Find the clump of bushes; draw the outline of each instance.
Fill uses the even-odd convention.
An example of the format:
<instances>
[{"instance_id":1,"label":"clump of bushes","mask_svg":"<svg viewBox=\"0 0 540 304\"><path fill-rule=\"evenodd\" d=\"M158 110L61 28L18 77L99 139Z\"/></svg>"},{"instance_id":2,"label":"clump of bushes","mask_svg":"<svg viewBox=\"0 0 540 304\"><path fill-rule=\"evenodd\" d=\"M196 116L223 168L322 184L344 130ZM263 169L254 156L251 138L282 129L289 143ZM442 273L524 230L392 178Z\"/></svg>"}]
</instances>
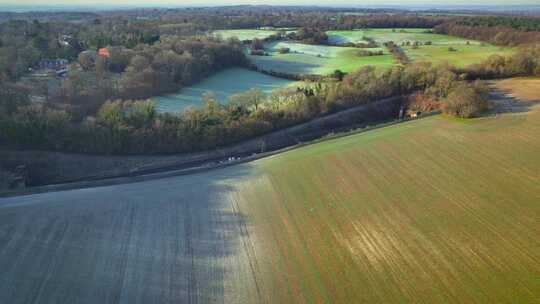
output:
<instances>
[{"instance_id":1,"label":"clump of bushes","mask_svg":"<svg viewBox=\"0 0 540 304\"><path fill-rule=\"evenodd\" d=\"M428 94L421 92L410 95L408 102L408 106L410 111L417 112L431 112L437 110L440 106L440 102L434 97Z\"/></svg>"},{"instance_id":2,"label":"clump of bushes","mask_svg":"<svg viewBox=\"0 0 540 304\"><path fill-rule=\"evenodd\" d=\"M284 48L280 48L279 51L280 54L286 54L290 52L290 48L282 47Z\"/></svg>"},{"instance_id":3,"label":"clump of bushes","mask_svg":"<svg viewBox=\"0 0 540 304\"><path fill-rule=\"evenodd\" d=\"M269 54L263 50L253 50L253 48L250 52L250 55L257 56L268 56Z\"/></svg>"},{"instance_id":4,"label":"clump of bushes","mask_svg":"<svg viewBox=\"0 0 540 304\"><path fill-rule=\"evenodd\" d=\"M378 45L374 39L370 37L364 36L363 35L362 40L363 40L367 42L368 43L357 43L355 46L359 48L373 48L378 47Z\"/></svg>"},{"instance_id":5,"label":"clump of bushes","mask_svg":"<svg viewBox=\"0 0 540 304\"><path fill-rule=\"evenodd\" d=\"M363 57L368 56L381 56L383 55L383 51L382 50L376 51L361 50L357 52L357 56Z\"/></svg>"},{"instance_id":6,"label":"clump of bushes","mask_svg":"<svg viewBox=\"0 0 540 304\"><path fill-rule=\"evenodd\" d=\"M269 54L266 52L265 51L264 45L264 41L256 38L252 40L250 49L250 53L251 55L260 56L265 56Z\"/></svg>"},{"instance_id":7,"label":"clump of bushes","mask_svg":"<svg viewBox=\"0 0 540 304\"><path fill-rule=\"evenodd\" d=\"M488 109L489 105L488 98L488 88L482 83L478 81L471 84L467 83L461 83L452 88L449 93L447 98L442 101L441 110L446 114L457 117L464 118L469 118L477 116Z\"/></svg>"},{"instance_id":8,"label":"clump of bushes","mask_svg":"<svg viewBox=\"0 0 540 304\"><path fill-rule=\"evenodd\" d=\"M402 64L408 64L410 61L408 57L401 47L400 47L392 41L387 41L389 42L384 43L384 46L388 48L389 52L392 53L396 60Z\"/></svg>"}]
</instances>

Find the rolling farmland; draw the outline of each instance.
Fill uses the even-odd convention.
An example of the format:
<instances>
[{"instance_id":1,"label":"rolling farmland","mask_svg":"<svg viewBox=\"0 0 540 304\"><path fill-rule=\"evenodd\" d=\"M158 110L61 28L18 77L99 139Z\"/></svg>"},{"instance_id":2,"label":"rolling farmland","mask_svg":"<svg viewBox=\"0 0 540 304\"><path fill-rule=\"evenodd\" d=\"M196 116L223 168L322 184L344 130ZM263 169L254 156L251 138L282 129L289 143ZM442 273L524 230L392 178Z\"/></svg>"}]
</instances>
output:
<instances>
[{"instance_id":1,"label":"rolling farmland","mask_svg":"<svg viewBox=\"0 0 540 304\"><path fill-rule=\"evenodd\" d=\"M470 44L470 45L461 44L451 46L455 49L451 52L448 45L439 45L421 46L416 49L409 47L404 48L406 53L413 62L430 62L434 64L448 63L458 67L465 67L472 64L478 63L488 58L492 55L510 55L513 51L512 49L499 47L491 45Z\"/></svg>"},{"instance_id":2,"label":"rolling farmland","mask_svg":"<svg viewBox=\"0 0 540 304\"><path fill-rule=\"evenodd\" d=\"M389 41L394 41L396 44L400 44L404 42L411 42L418 41L423 43L429 41L437 45L447 45L466 44L467 40L462 38L439 34L435 34L430 32L431 29L418 28L414 29L402 29L398 28L394 29L386 28L388 29L369 29L346 31L328 31L327 33L331 39L334 39L345 42L364 42L363 37L368 37L373 39L380 44ZM480 44L480 42L471 41L471 43Z\"/></svg>"},{"instance_id":3,"label":"rolling farmland","mask_svg":"<svg viewBox=\"0 0 540 304\"><path fill-rule=\"evenodd\" d=\"M528 112L493 116L465 121L435 116L323 142L250 163L198 174L132 184L45 194L0 200L0 299L10 299L10 303L40 302L45 303L150 303L195 302L252 303L257 302L288 303L533 303L540 298L540 189L538 185L540 178L540 110L537 106ZM522 97L535 95L540 84L531 78L523 88L517 82L501 82L500 87Z\"/></svg>"},{"instance_id":4,"label":"rolling farmland","mask_svg":"<svg viewBox=\"0 0 540 304\"><path fill-rule=\"evenodd\" d=\"M393 41L398 44L420 42L421 46L415 47L411 45L402 47L413 62L431 62L435 64L449 63L461 67L480 62L492 55L508 55L513 52L513 48L503 48L471 40L445 35L431 33L428 29L368 29L366 30L340 31L328 31L329 41L333 43L364 42L364 37L372 38L381 46L384 42ZM308 74L327 75L338 69L347 72L352 72L366 66L372 66L382 69L390 68L397 63L385 47L363 49L370 51L376 51L383 50L384 56L358 56L359 49L351 47L343 47L320 45L309 45L288 41L271 42L266 45L266 50L270 56L248 56L251 61L262 70L293 74ZM291 52L284 54L278 53L280 48L288 48ZM432 45L423 45L428 41ZM453 48L452 52L448 48Z\"/></svg>"},{"instance_id":5,"label":"rolling farmland","mask_svg":"<svg viewBox=\"0 0 540 304\"><path fill-rule=\"evenodd\" d=\"M249 59L257 66L263 70L295 74L310 74L327 75L339 69L345 72L352 72L364 66L370 65L379 68L388 68L394 65L395 61L393 57L388 51L384 50L385 54L381 56L357 56L359 49L347 47L342 47L318 45L309 45L292 42L275 42L267 45L270 56L249 56ZM277 51L281 48L289 48L291 53L281 54ZM366 50L374 51L378 51L382 48L374 48Z\"/></svg>"},{"instance_id":6,"label":"rolling farmland","mask_svg":"<svg viewBox=\"0 0 540 304\"><path fill-rule=\"evenodd\" d=\"M502 55L508 55L513 52L513 48L503 48L480 42L452 36L430 33L428 29L368 29L366 30L342 31L329 31L328 34L331 40L339 43L352 42L364 42L363 37L369 37L381 44L388 41L393 41L398 44L419 42L421 45L417 48L410 46L403 46L406 53L414 63L419 61L431 62L435 64L448 63L461 67L480 62L495 54ZM456 51L448 51L451 46ZM429 41L432 45L423 45Z\"/></svg>"},{"instance_id":7,"label":"rolling farmland","mask_svg":"<svg viewBox=\"0 0 540 304\"><path fill-rule=\"evenodd\" d=\"M328 75L337 70L349 73L367 66L372 66L380 70L391 68L398 63L393 55L384 47L362 49L349 47L304 44L292 41L276 41L266 43L265 50L269 56L263 56L247 55L250 61L259 69L272 72L300 75ZM510 48L503 48L457 37L430 33L427 29L368 29L348 31L328 31L330 41L334 43L355 42L362 42L364 37L369 37L381 44L388 41L394 41L399 44L406 42L413 43L417 41L423 44L429 40L433 45L421 45L417 47L402 46L408 57L414 62L431 62L435 64L449 63L461 67L480 62L495 54L508 55L514 51ZM290 81L269 76L239 68L235 68L220 72L192 86L184 88L177 93L153 98L161 112L181 112L190 107L195 107L203 105L202 94L206 92L214 92L219 101L225 102L230 95L248 90L254 87L260 88L266 93L270 93L274 90L289 85ZM277 30L255 29L246 29L242 30L221 30L212 33L224 38L237 37L241 40L262 39L277 33ZM359 56L359 50L375 52L382 50L384 54L380 56ZM289 53L279 53L282 48L290 49ZM454 48L451 52L448 47Z\"/></svg>"}]
</instances>

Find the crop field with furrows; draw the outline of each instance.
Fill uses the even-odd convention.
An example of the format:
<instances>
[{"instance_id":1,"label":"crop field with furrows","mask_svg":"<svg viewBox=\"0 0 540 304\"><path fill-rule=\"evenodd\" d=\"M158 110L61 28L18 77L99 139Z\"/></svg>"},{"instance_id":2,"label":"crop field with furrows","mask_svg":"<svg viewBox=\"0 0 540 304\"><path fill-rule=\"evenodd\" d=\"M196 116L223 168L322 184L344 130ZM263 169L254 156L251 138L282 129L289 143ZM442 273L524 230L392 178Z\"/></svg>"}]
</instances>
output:
<instances>
[{"instance_id":1,"label":"crop field with furrows","mask_svg":"<svg viewBox=\"0 0 540 304\"><path fill-rule=\"evenodd\" d=\"M228 181L247 174L242 167L231 170L214 172L210 175L199 175L158 180L143 183L36 195L0 200L0 303L67 303L255 303L258 298L255 271L252 267L253 252L245 218L240 213L233 196L227 194L232 190Z\"/></svg>"},{"instance_id":2,"label":"crop field with furrows","mask_svg":"<svg viewBox=\"0 0 540 304\"><path fill-rule=\"evenodd\" d=\"M381 56L358 56L359 49L346 47L341 47L317 45L309 45L291 42L275 42L267 45L267 50L271 56L248 56L251 62L260 68L269 71L297 74L313 74L326 75L331 73L338 69L347 72L352 72L362 67L370 65L379 68L388 68L395 64L394 58L388 51L383 49L385 54ZM283 54L278 52L280 48L289 48L291 53ZM376 51L381 50L381 48L366 49L364 50Z\"/></svg>"},{"instance_id":3,"label":"crop field with furrows","mask_svg":"<svg viewBox=\"0 0 540 304\"><path fill-rule=\"evenodd\" d=\"M540 106L530 106L528 111L464 120L433 116L322 142L249 163L196 174L131 184L0 199L0 299L9 303L390 303L536 303L540 297L540 186ZM524 79L525 86L505 80L497 85L517 96L533 95L533 79Z\"/></svg>"},{"instance_id":4,"label":"crop field with furrows","mask_svg":"<svg viewBox=\"0 0 540 304\"><path fill-rule=\"evenodd\" d=\"M487 45L472 44L468 45L464 44L458 45L440 45L420 46L416 49L410 46L404 47L407 56L414 62L431 62L436 65L437 64L448 63L457 67L465 67L472 64L479 63L487 59L492 55L510 55L514 50L510 48L503 48L491 45ZM450 47L454 48L451 50L448 48Z\"/></svg>"},{"instance_id":5,"label":"crop field with furrows","mask_svg":"<svg viewBox=\"0 0 540 304\"><path fill-rule=\"evenodd\" d=\"M262 269L269 269L264 280L273 286L269 297L277 303L533 303L540 298L540 167L540 112L537 108L533 113L500 116L466 122L440 117L433 117L326 142L263 160L256 164L259 174L240 187L238 191L243 199L250 222L255 223L255 234L265 241L261 249L265 256L257 262Z\"/></svg>"},{"instance_id":6,"label":"crop field with furrows","mask_svg":"<svg viewBox=\"0 0 540 304\"><path fill-rule=\"evenodd\" d=\"M227 103L228 97L236 93L245 92L252 88L259 88L265 93L269 94L273 91L293 83L292 81L274 77L246 69L240 68L232 68L220 72L212 76L205 79L199 83L182 89L176 94L172 94L161 96L151 98L156 104L158 111L163 112L182 112L191 107L198 107L204 105L203 95L208 92L212 92L220 103Z\"/></svg>"},{"instance_id":7,"label":"crop field with furrows","mask_svg":"<svg viewBox=\"0 0 540 304\"><path fill-rule=\"evenodd\" d=\"M532 102L540 102L540 78L516 78L508 79L498 82L498 89L508 93L512 96L518 99L526 100Z\"/></svg>"}]
</instances>

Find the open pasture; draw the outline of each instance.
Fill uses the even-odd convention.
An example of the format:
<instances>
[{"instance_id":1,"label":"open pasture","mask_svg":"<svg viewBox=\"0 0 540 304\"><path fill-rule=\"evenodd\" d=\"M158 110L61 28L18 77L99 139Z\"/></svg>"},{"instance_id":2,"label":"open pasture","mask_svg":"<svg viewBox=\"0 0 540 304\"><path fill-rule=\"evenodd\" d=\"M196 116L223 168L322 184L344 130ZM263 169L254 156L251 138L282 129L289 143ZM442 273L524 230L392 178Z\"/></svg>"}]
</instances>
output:
<instances>
[{"instance_id":1,"label":"open pasture","mask_svg":"<svg viewBox=\"0 0 540 304\"><path fill-rule=\"evenodd\" d=\"M310 74L327 75L338 69L347 72L352 72L364 66L372 65L378 68L389 68L396 64L395 59L382 44L388 41L393 41L398 44L420 42L420 46L415 47L411 45L403 46L406 53L413 62L429 61L435 64L449 63L461 67L480 62L495 54L508 55L514 51L510 48L503 48L471 40L445 35L431 33L429 29L367 29L363 30L343 31L331 31L327 32L332 43L358 42L364 42L363 37L370 37L382 45L378 48L362 49L372 51L384 50L385 56L358 56L358 48L317 45L309 45L288 41L280 41L267 44L266 48L270 56L248 56L253 63L262 69L272 71L295 74ZM287 48L291 51L286 54L279 53L280 48ZM432 45L424 45L429 41Z\"/></svg>"},{"instance_id":2,"label":"open pasture","mask_svg":"<svg viewBox=\"0 0 540 304\"><path fill-rule=\"evenodd\" d=\"M398 44L405 42L412 42L416 41L424 43L428 41L432 42L435 45L445 45L466 44L467 40L463 38L431 33L431 29L420 28L406 29L395 28L397 29L368 29L345 31L328 31L327 33L331 39L344 42L365 42L362 37L368 37L381 44L388 41L392 41ZM480 44L480 42L470 41L473 44Z\"/></svg>"},{"instance_id":3,"label":"open pasture","mask_svg":"<svg viewBox=\"0 0 540 304\"><path fill-rule=\"evenodd\" d=\"M440 45L420 46L415 48L408 46L404 48L407 55L413 62L419 62L426 61L435 64L448 63L457 67L465 67L472 64L479 63L493 55L509 55L514 51L509 48L503 48L491 45L469 44L471 45L462 44L457 45ZM449 50L449 46L453 48L453 50Z\"/></svg>"},{"instance_id":4,"label":"open pasture","mask_svg":"<svg viewBox=\"0 0 540 304\"><path fill-rule=\"evenodd\" d=\"M316 45L309 45L292 42L285 42L281 41L268 44L267 46L270 56L249 56L250 60L261 69L272 71L295 74L311 74L326 75L331 73L338 69L347 72L352 72L364 66L371 65L380 68L384 68L391 67L395 62L392 55L387 50L383 56L358 56L359 49L354 48ZM291 53L283 54L279 53L279 48L289 48ZM380 48L366 49L377 52Z\"/></svg>"},{"instance_id":5,"label":"open pasture","mask_svg":"<svg viewBox=\"0 0 540 304\"><path fill-rule=\"evenodd\" d=\"M181 112L190 107L197 107L203 105L203 94L207 92L211 92L215 94L218 101L223 103L227 101L228 97L236 93L244 92L252 88L258 88L268 94L275 90L292 83L292 81L271 76L241 68L232 68L220 72L192 86L181 89L177 94L154 97L151 99L156 103L158 111L165 112Z\"/></svg>"},{"instance_id":6,"label":"open pasture","mask_svg":"<svg viewBox=\"0 0 540 304\"><path fill-rule=\"evenodd\" d=\"M188 303L474 303L535 303L540 296L540 188L538 184L540 177L540 109L534 108L528 113L507 114L464 121L435 116L322 142L250 163L207 172L140 183L0 199L0 298L13 303L39 302L62 303ZM522 94L518 84L512 83L515 94Z\"/></svg>"},{"instance_id":7,"label":"open pasture","mask_svg":"<svg viewBox=\"0 0 540 304\"><path fill-rule=\"evenodd\" d=\"M417 48L410 46L404 46L405 52L413 62L428 61L435 64L448 63L461 67L480 62L495 54L504 55L510 54L513 50L510 48L503 48L480 42L452 36L431 33L429 29L401 29L368 29L348 31L331 31L327 32L331 40L344 43L347 42L365 42L362 38L367 37L374 39L377 43L381 44L388 41L393 41L398 44L420 42L420 46ZM455 51L449 51L449 47L455 49ZM424 45L429 41L432 45Z\"/></svg>"}]
</instances>

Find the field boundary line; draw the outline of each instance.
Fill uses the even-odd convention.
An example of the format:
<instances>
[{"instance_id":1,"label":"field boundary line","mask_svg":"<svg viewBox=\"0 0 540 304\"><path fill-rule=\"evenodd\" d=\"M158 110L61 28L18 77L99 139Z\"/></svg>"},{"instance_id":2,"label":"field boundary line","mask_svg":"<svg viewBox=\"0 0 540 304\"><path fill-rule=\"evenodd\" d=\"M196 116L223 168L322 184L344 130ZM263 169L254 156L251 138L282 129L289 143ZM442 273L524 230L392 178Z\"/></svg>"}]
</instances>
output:
<instances>
[{"instance_id":1,"label":"field boundary line","mask_svg":"<svg viewBox=\"0 0 540 304\"><path fill-rule=\"evenodd\" d=\"M20 190L16 190L0 192L0 198L7 197L23 196L43 193L102 187L109 186L142 182L146 181L186 175L190 175L247 163L297 149L324 142L338 139L391 126L433 116L440 114L439 110L431 113L427 113L417 118L394 119L376 124L336 133L331 132L320 138L300 143L272 151L260 153L231 161L220 163L211 162L200 166L152 173L133 176L125 176L105 178L96 180L79 181L32 187Z\"/></svg>"}]
</instances>

